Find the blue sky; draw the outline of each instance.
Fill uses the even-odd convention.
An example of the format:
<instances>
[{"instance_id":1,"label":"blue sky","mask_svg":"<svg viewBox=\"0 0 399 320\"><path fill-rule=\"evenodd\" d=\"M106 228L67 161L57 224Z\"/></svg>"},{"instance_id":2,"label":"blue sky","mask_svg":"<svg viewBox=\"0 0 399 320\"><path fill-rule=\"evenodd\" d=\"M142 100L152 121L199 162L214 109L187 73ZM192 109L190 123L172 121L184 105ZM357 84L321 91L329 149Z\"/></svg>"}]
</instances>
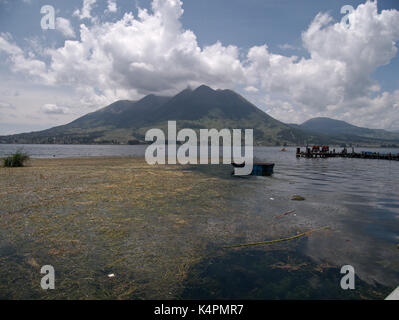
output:
<instances>
[{"instance_id":1,"label":"blue sky","mask_svg":"<svg viewBox=\"0 0 399 320\"><path fill-rule=\"evenodd\" d=\"M311 0L182 0L96 0L29 0L0 0L0 135L42 129L68 122L86 113L100 108L118 99L138 99L148 93L171 95L186 87L204 83L216 88L229 88L239 92L262 109L278 119L287 122L301 122L315 116L327 116L348 121L355 124L378 128L399 129L399 58L396 52L396 42L399 38L399 1L385 0L375 2L340 0L329 1ZM55 30L42 30L40 24L42 17L40 10L43 5L53 5L57 21ZM348 30L340 27L341 9L345 5L354 6L353 18L355 22ZM138 17L139 8L148 10L144 16ZM89 11L89 16L83 14L85 3ZM133 16L125 17L131 11Z\"/></svg>"}]
</instances>

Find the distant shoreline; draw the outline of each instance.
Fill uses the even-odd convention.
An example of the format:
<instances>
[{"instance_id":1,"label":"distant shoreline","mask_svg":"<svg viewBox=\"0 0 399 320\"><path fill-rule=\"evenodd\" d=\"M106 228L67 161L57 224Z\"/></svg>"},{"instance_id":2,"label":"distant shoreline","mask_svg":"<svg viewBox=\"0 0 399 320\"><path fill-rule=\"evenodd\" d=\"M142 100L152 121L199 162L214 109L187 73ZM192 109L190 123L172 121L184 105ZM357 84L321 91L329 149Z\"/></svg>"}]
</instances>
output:
<instances>
[{"instance_id":1,"label":"distant shoreline","mask_svg":"<svg viewBox=\"0 0 399 320\"><path fill-rule=\"evenodd\" d=\"M148 146L152 144L152 142L147 143L131 144L127 144L119 143L121 144L103 143L71 144L64 143L60 144L56 143L4 143L0 142L0 146L5 145L30 145L35 146L33 145L48 146ZM347 144L325 144L331 147L336 148L341 148L345 147L350 148L353 146L355 148L399 148L399 145L393 144L353 144L349 143ZM279 147L284 148L291 147L305 147L308 145L290 144L281 145L265 144L254 144L253 147ZM316 145L315 143L309 143L308 146ZM176 145L182 145L183 143L176 142ZM167 140L164 144L168 145ZM197 146L201 146L198 143ZM210 144L207 145L211 146ZM324 144L317 144L322 145Z\"/></svg>"},{"instance_id":2,"label":"distant shoreline","mask_svg":"<svg viewBox=\"0 0 399 320\"><path fill-rule=\"evenodd\" d=\"M26 153L33 159L74 159L79 158L83 159L88 158L139 158L143 160L147 146L143 145L83 145L79 144L69 145L64 144L60 145L52 144L0 144L0 158L6 157L11 155L17 151L22 151ZM297 146L254 146L254 156L257 157L257 154L263 154L263 150L267 151L270 155L274 154L277 155L281 152L293 153L292 156L293 158L296 151ZM369 151L387 153L399 153L399 148L361 147L355 146L355 152ZM339 153L343 148L340 146L330 146L330 151L335 149ZM348 151L351 151L351 147L347 147ZM269 160L269 156L263 160Z\"/></svg>"}]
</instances>

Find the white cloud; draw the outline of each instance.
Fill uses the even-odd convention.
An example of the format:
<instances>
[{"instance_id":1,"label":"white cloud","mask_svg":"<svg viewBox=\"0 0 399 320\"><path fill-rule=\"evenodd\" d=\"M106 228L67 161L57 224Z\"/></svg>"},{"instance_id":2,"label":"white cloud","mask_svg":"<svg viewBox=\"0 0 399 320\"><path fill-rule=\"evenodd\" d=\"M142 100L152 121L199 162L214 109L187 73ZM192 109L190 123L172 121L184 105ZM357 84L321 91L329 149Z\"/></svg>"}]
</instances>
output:
<instances>
[{"instance_id":1,"label":"white cloud","mask_svg":"<svg viewBox=\"0 0 399 320\"><path fill-rule=\"evenodd\" d=\"M14 70L37 76L48 84L69 86L75 88L80 97L80 105L101 107L118 99L136 99L147 93L172 94L187 87L204 83L219 88L241 88L254 95L268 94L262 97L264 108L277 118L288 122L303 121L313 116L326 115L365 125L391 127L398 126L399 116L397 105L398 92L380 92L379 84L370 77L378 67L388 64L397 53L396 43L399 39L399 10L384 10L378 13L376 2L368 2L358 6L350 16L351 25L349 29L327 14L319 13L302 34L303 47L309 54L309 59L271 53L267 45L250 47L245 59L240 58L239 48L218 43L200 48L195 34L181 25L180 18L183 13L182 2L178 0L153 0L152 12L140 9L137 18L131 13L125 14L119 21L101 23L90 13L96 0L84 0L82 9L74 13L82 19L88 18L95 22L92 26L80 25L80 40L66 41L62 47L44 50L51 62L47 64L19 48L8 34L0 34L0 50L8 54Z\"/></svg>"},{"instance_id":2,"label":"white cloud","mask_svg":"<svg viewBox=\"0 0 399 320\"><path fill-rule=\"evenodd\" d=\"M74 13L74 14L72 15L77 16L82 20L83 19L90 19L92 20L93 18L91 14L91 11L96 2L96 0L83 0L82 8L81 10L77 9Z\"/></svg>"},{"instance_id":3,"label":"white cloud","mask_svg":"<svg viewBox=\"0 0 399 320\"><path fill-rule=\"evenodd\" d=\"M65 37L70 38L75 38L76 36L71 24L69 20L61 17L57 17L56 20L56 30L60 31Z\"/></svg>"},{"instance_id":4,"label":"white cloud","mask_svg":"<svg viewBox=\"0 0 399 320\"><path fill-rule=\"evenodd\" d=\"M80 28L80 41L66 41L62 48L47 50L51 58L50 73L56 82L77 87L82 97L82 103L100 106L121 98L136 98L148 93L171 94L190 85L194 86L204 83L212 85L218 85L224 83L227 87L245 79L244 70L238 58L239 53L237 48L233 46L224 47L219 43L203 48L199 47L193 31L183 29L179 19L183 12L180 1L166 0L155 0L152 5L154 14L150 14L147 10L140 10L137 19L130 13L125 14L122 19L114 23L95 24L90 28L83 24Z\"/></svg>"},{"instance_id":5,"label":"white cloud","mask_svg":"<svg viewBox=\"0 0 399 320\"><path fill-rule=\"evenodd\" d=\"M292 45L286 43L286 44L279 45L278 47L284 50L296 50L301 48L298 48Z\"/></svg>"},{"instance_id":6,"label":"white cloud","mask_svg":"<svg viewBox=\"0 0 399 320\"><path fill-rule=\"evenodd\" d=\"M50 82L49 73L48 75L46 65L43 61L36 59L34 53L30 51L26 53L20 48L16 45L11 42L12 38L10 34L4 33L0 33L0 52L5 52L9 57L11 63L11 67L13 71L17 72L21 72L35 77L39 77L46 81Z\"/></svg>"},{"instance_id":7,"label":"white cloud","mask_svg":"<svg viewBox=\"0 0 399 320\"><path fill-rule=\"evenodd\" d=\"M259 89L255 87L251 86L248 86L244 88L245 91L250 93L254 93L259 92Z\"/></svg>"},{"instance_id":8,"label":"white cloud","mask_svg":"<svg viewBox=\"0 0 399 320\"><path fill-rule=\"evenodd\" d=\"M116 0L108 0L107 5L107 10L110 12L117 12L117 7Z\"/></svg>"},{"instance_id":9,"label":"white cloud","mask_svg":"<svg viewBox=\"0 0 399 320\"><path fill-rule=\"evenodd\" d=\"M9 42L13 39L9 33L0 33L0 49L9 55L14 55L23 54L23 51L17 46Z\"/></svg>"},{"instance_id":10,"label":"white cloud","mask_svg":"<svg viewBox=\"0 0 399 320\"><path fill-rule=\"evenodd\" d=\"M57 104L46 104L42 106L41 111L46 114L56 115L65 114L69 113L69 109L65 107L61 107L56 105Z\"/></svg>"},{"instance_id":11,"label":"white cloud","mask_svg":"<svg viewBox=\"0 0 399 320\"><path fill-rule=\"evenodd\" d=\"M304 48L309 52L310 58L297 60L270 53L265 46L252 48L249 53L250 67L249 71L263 89L274 95L284 96L282 100L292 105L290 109L281 108L279 101L269 101L271 114L281 119L288 121L292 120L293 109L297 121L303 121L312 116L325 115L348 120L355 123L376 126L383 124L387 127L392 127L399 118L399 114L395 115L390 119L386 118L386 114L379 113L377 105L384 103L385 109L393 110L392 100L386 97L396 95L389 93L378 93L379 85L370 77L378 67L388 64L397 53L395 43L399 38L399 12L395 10L385 10L378 14L376 2L367 2L358 7L350 16L351 25L349 29L340 23L333 23L332 18L326 14L318 14L308 28L302 35ZM367 110L374 110L374 119L368 118L362 113L358 102L360 99Z\"/></svg>"}]
</instances>

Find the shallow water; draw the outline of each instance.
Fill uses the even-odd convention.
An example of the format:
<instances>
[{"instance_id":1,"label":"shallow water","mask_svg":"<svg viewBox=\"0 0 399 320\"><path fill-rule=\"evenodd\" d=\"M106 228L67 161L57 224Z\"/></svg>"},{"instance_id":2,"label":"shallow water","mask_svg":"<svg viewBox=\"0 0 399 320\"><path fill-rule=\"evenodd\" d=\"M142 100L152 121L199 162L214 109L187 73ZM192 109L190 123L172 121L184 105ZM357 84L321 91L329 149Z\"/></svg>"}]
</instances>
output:
<instances>
[{"instance_id":1,"label":"shallow water","mask_svg":"<svg viewBox=\"0 0 399 320\"><path fill-rule=\"evenodd\" d=\"M168 209L176 209L176 215L189 221L189 227L171 235L168 224L152 226L158 232L157 237L153 236L152 241L168 238L171 246L180 247L181 253L191 245L201 257L201 261L187 266L187 277L173 296L180 298L240 298L244 299L281 298L341 299L382 298L399 285L399 186L399 161L331 158L327 159L296 159L295 148L287 148L287 152L281 152L279 147L255 147L255 157L259 160L276 162L275 174L271 177L232 178L229 174L231 170L228 166L190 166L181 169L215 181L206 191L206 185L200 187L201 193L184 197L169 199ZM144 155L145 146L41 146L27 145L23 148L33 156L38 158L61 157ZM308 237L278 244L225 250L221 246L279 239L325 226L329 226L329 230L315 232ZM356 291L344 291L340 289L340 268L344 265L353 265L356 273ZM18 248L3 246L0 256L17 256ZM18 146L0 144L0 156L12 153ZM153 207L146 210L156 217L158 211L162 209L153 202ZM366 149L371 151L399 153L398 149ZM292 195L302 195L306 201L291 201ZM176 259L178 254L170 248L170 259ZM152 298L151 293L144 293L138 297ZM275 217L292 210L296 211L280 218ZM89 267L96 267L96 260L94 256ZM211 191L215 193L215 198L210 199Z\"/></svg>"}]
</instances>

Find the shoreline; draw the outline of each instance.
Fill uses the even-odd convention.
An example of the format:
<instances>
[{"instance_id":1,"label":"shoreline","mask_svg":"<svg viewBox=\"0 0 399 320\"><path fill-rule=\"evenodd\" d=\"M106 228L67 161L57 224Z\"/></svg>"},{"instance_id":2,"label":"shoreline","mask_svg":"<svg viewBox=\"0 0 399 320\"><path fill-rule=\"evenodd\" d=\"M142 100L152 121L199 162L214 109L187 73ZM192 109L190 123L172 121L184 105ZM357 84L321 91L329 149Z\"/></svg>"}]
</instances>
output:
<instances>
[{"instance_id":1,"label":"shoreline","mask_svg":"<svg viewBox=\"0 0 399 320\"><path fill-rule=\"evenodd\" d=\"M2 145L0 143L0 159L4 158L11 155L20 149L16 146L23 146L22 151L28 153L31 159L67 159L80 158L84 159L89 158L108 158L131 157L144 158L145 152L147 146L142 145L138 146L120 145L110 145L106 146L96 145L55 145L51 144L45 145L6 145L9 147L2 149ZM273 151L272 158L278 158L278 155L284 151L289 154L293 153L292 157L295 157L296 147L272 146L254 146L254 157L258 159L258 155L262 157L265 151ZM386 153L392 152L394 154L399 153L399 148L371 148L365 150L361 148L355 148L355 152L366 151L372 151ZM270 161L266 158L260 158L261 161ZM337 150L340 151L339 147Z\"/></svg>"}]
</instances>

